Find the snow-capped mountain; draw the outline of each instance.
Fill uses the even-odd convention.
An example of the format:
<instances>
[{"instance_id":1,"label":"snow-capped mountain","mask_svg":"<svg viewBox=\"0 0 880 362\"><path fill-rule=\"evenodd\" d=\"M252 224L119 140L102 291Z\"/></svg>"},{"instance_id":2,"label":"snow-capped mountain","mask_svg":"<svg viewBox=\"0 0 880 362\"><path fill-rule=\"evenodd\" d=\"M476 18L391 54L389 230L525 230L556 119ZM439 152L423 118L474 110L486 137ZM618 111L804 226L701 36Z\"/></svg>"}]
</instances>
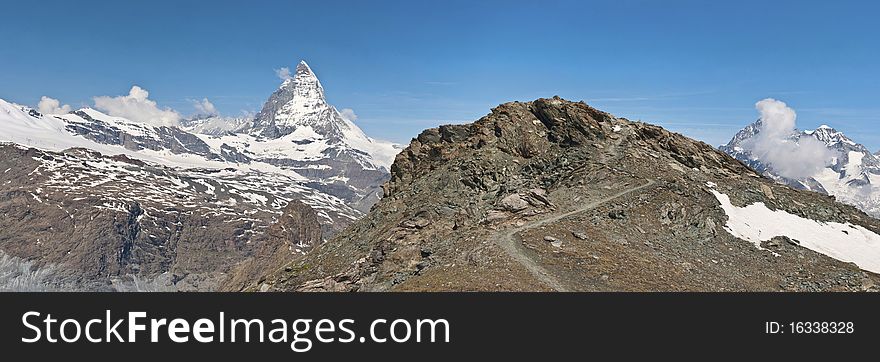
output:
<instances>
[{"instance_id":1,"label":"snow-capped mountain","mask_svg":"<svg viewBox=\"0 0 880 362\"><path fill-rule=\"evenodd\" d=\"M124 154L134 158L174 167L228 167L225 160L198 137L176 127L154 126L108 115L90 108L85 108L63 115L44 115L28 107L10 103L0 99L0 123L2 127L0 134L0 142L8 142L50 151L61 151L71 148L86 148L110 155Z\"/></svg>"},{"instance_id":2,"label":"snow-capped mountain","mask_svg":"<svg viewBox=\"0 0 880 362\"><path fill-rule=\"evenodd\" d=\"M63 270L63 280L51 282L61 289L104 289L118 281L140 283L146 281L171 290L214 290L243 263L249 263L257 255L279 255L285 258L304 254L314 245L360 218L381 196L381 184L389 179L390 166L399 149L395 144L371 139L326 101L320 82L305 62L300 64L294 77L283 82L257 117L196 116L173 125L150 124L115 116L87 107L64 114L43 114L32 108L0 100L0 214L20 216L0 218L0 256L44 270Z\"/></svg>"},{"instance_id":3,"label":"snow-capped mountain","mask_svg":"<svg viewBox=\"0 0 880 362\"><path fill-rule=\"evenodd\" d=\"M842 133L827 125L823 125L814 130L794 131L788 137L789 142L798 142L808 137L820 141L834 157L828 166L807 177L794 178L784 177L768 163L753 154L750 143L762 130L762 121L758 120L739 131L728 144L720 147L720 149L748 165L765 176L799 189L814 191L834 196L837 200L857 207L874 217L880 217L880 157L870 151L864 146L852 140Z\"/></svg>"},{"instance_id":4,"label":"snow-capped mountain","mask_svg":"<svg viewBox=\"0 0 880 362\"><path fill-rule=\"evenodd\" d=\"M106 156L117 156L145 162L133 163L147 169L164 169L163 173L177 179L178 190L188 188L194 193L191 197L207 202L211 200L236 204L252 202L252 206L268 212L274 210L277 214L290 199L299 199L316 210L329 231L340 229L362 213L350 207L341 199L308 186L313 181L292 170L253 160L222 144L215 149L201 139L205 136L191 134L177 127L153 126L107 115L91 108L86 108L61 115L43 115L28 107L10 103L0 99L0 141L70 155L72 149L93 151ZM117 168L98 167L100 162L55 156L48 158L54 163L45 171L34 171L60 173L55 179L82 179L91 176L113 180L126 179L113 173ZM130 183L146 189L162 189L161 178L142 170L128 175L144 174L143 181ZM105 194L108 203L136 201L137 187L125 192ZM172 203L184 201L178 193L166 194L165 202ZM69 170L82 168L78 164L93 165L68 176ZM159 183L150 187L142 185L150 178ZM184 187L189 183L215 186L195 187ZM229 197L217 194L223 190L237 196ZM190 182L181 179L201 179ZM81 158L92 154L85 152Z\"/></svg>"},{"instance_id":5,"label":"snow-capped mountain","mask_svg":"<svg viewBox=\"0 0 880 362\"><path fill-rule=\"evenodd\" d=\"M242 127L233 132L199 135L218 154L229 153L238 154L253 160L295 171L311 180L311 186L341 198L357 209L367 211L380 197L380 186L388 178L390 166L400 149L399 145L370 138L352 122L344 118L337 109L326 101L322 85L310 67L304 62L300 62L294 75L285 81L270 97L249 127Z\"/></svg>"},{"instance_id":6,"label":"snow-capped mountain","mask_svg":"<svg viewBox=\"0 0 880 362\"><path fill-rule=\"evenodd\" d=\"M0 116L5 129L0 134L0 140L52 151L61 151L72 147L87 148L109 155L124 154L133 158L179 168L235 169L241 171L253 170L278 174L298 179L309 187L340 199L357 210L367 211L381 196L381 184L388 179L390 166L400 147L392 143L372 139L327 102L320 82L306 63L301 61L293 78L285 80L271 96L260 113L254 118L227 118L216 116L203 116L182 120L179 126L155 126L105 114L95 109L87 108L60 115L43 115L30 108L0 100Z\"/></svg>"},{"instance_id":7,"label":"snow-capped mountain","mask_svg":"<svg viewBox=\"0 0 880 362\"><path fill-rule=\"evenodd\" d=\"M284 81L278 90L273 93L255 118L249 134L261 139L273 140L281 138L316 142L324 149L319 152L325 157L332 155L338 158L340 153L367 168L377 169L382 168L389 169L394 157L399 151L401 147L389 142L379 141L366 136L362 130L349 120L342 116L340 112L326 101L321 83L308 65L303 60L297 66L294 76ZM316 151L319 147L312 146Z\"/></svg>"}]
</instances>

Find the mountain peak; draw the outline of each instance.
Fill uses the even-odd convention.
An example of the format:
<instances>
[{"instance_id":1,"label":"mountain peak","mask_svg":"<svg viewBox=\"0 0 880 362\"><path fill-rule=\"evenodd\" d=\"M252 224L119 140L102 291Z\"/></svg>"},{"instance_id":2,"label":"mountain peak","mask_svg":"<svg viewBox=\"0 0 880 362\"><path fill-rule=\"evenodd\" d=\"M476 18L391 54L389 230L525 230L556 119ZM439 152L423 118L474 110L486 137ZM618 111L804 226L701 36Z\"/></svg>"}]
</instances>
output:
<instances>
[{"instance_id":1,"label":"mountain peak","mask_svg":"<svg viewBox=\"0 0 880 362\"><path fill-rule=\"evenodd\" d=\"M279 72L279 76L284 80L279 87L278 91L295 88L298 83L302 83L306 79L313 82L318 80L308 64L302 59L291 73L290 68L285 67Z\"/></svg>"},{"instance_id":2,"label":"mountain peak","mask_svg":"<svg viewBox=\"0 0 880 362\"><path fill-rule=\"evenodd\" d=\"M412 189L411 181L441 167L454 158L462 158L464 154L485 153L491 162L521 158L532 164L553 165L555 161L549 161L561 154L585 152L578 157L591 158L613 151L621 157L627 154L623 149L648 155L647 147L668 148L671 156L686 169L721 169L731 173L751 173L745 167L706 144L687 139L683 136L671 133L659 127L631 122L594 108L583 102L571 102L558 97L538 99L530 102L511 102L502 104L492 109L491 113L470 124L462 125L444 125L422 131L396 159L391 170L391 181L384 186L387 196L393 196ZM624 146L615 142L622 139L623 133L628 133L638 140ZM548 177L541 180L548 185L554 182ZM500 170L505 166L492 165ZM611 164L612 160L603 160Z\"/></svg>"},{"instance_id":3,"label":"mountain peak","mask_svg":"<svg viewBox=\"0 0 880 362\"><path fill-rule=\"evenodd\" d=\"M284 79L277 92L293 92L305 90L318 90L317 95L323 99L323 89L317 77L307 63L302 59L297 65L294 72Z\"/></svg>"},{"instance_id":4,"label":"mountain peak","mask_svg":"<svg viewBox=\"0 0 880 362\"><path fill-rule=\"evenodd\" d=\"M299 73L301 72L313 74L312 70L309 66L305 61L306 60L301 60L298 64L296 68L296 72Z\"/></svg>"},{"instance_id":5,"label":"mountain peak","mask_svg":"<svg viewBox=\"0 0 880 362\"><path fill-rule=\"evenodd\" d=\"M757 134L754 123L740 130L729 143L720 149L773 180L793 187L832 195L842 202L859 208L875 217L880 216L880 202L871 179L876 180L876 175L880 175L880 152L873 154L863 145L856 142L840 131L827 124L823 124L812 130L796 131L787 139L796 143L811 142L819 147L799 148L797 152L803 152L813 158L822 154L833 155L831 162L811 174L793 177L784 175L766 157L766 153L753 153L754 149L748 143Z\"/></svg>"},{"instance_id":6,"label":"mountain peak","mask_svg":"<svg viewBox=\"0 0 880 362\"><path fill-rule=\"evenodd\" d=\"M303 60L297 65L295 74L292 79L295 86L295 93L302 98L310 98L324 103L324 90L317 77L307 63Z\"/></svg>"},{"instance_id":7,"label":"mountain peak","mask_svg":"<svg viewBox=\"0 0 880 362\"><path fill-rule=\"evenodd\" d=\"M810 132L804 132L805 134L810 135L825 143L827 146L832 147L839 145L860 146L849 138L843 133L825 124L823 124L814 131Z\"/></svg>"},{"instance_id":8,"label":"mountain peak","mask_svg":"<svg viewBox=\"0 0 880 362\"><path fill-rule=\"evenodd\" d=\"M760 133L763 123L761 119L759 119L740 130L735 135L727 144L721 147L721 150L728 153L737 152L742 149L744 142Z\"/></svg>"},{"instance_id":9,"label":"mountain peak","mask_svg":"<svg viewBox=\"0 0 880 362\"><path fill-rule=\"evenodd\" d=\"M342 158L341 153L349 153L361 166L373 169L390 166L397 151L391 143L377 141L367 137L357 125L343 118L339 111L326 101L322 85L306 61L300 61L294 74L277 90L269 98L247 131L252 135L269 139L277 139L288 136L309 144L311 149L317 149L321 144L333 149L334 158Z\"/></svg>"},{"instance_id":10,"label":"mountain peak","mask_svg":"<svg viewBox=\"0 0 880 362\"><path fill-rule=\"evenodd\" d=\"M290 133L297 127L301 120L313 118L318 118L319 113L328 113L332 107L327 104L322 85L312 70L305 61L300 61L294 74L283 82L279 89L274 92L264 105L262 110L257 114L253 129L255 133L271 138L277 138Z\"/></svg>"}]
</instances>

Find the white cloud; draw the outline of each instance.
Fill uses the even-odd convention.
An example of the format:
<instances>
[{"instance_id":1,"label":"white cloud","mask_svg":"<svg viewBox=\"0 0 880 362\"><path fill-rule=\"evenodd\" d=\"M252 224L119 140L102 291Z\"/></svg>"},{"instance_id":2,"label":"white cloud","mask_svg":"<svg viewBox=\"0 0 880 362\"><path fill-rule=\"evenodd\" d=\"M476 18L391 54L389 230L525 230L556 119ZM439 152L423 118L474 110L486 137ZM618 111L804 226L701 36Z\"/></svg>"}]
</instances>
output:
<instances>
[{"instance_id":1,"label":"white cloud","mask_svg":"<svg viewBox=\"0 0 880 362\"><path fill-rule=\"evenodd\" d=\"M71 106L67 105L60 105L60 101L46 96L42 96L38 104L37 109L39 113L48 115L55 114L65 114L71 112Z\"/></svg>"},{"instance_id":2,"label":"white cloud","mask_svg":"<svg viewBox=\"0 0 880 362\"><path fill-rule=\"evenodd\" d=\"M126 118L135 121L158 126L172 126L177 125L181 117L179 113L169 108L160 109L155 101L148 99L149 93L148 91L135 85L131 89L128 95L112 97L108 96L94 97L95 107L96 108L113 116Z\"/></svg>"},{"instance_id":3,"label":"white cloud","mask_svg":"<svg viewBox=\"0 0 880 362\"><path fill-rule=\"evenodd\" d=\"M207 98L203 98L201 101L197 100L193 101L195 107L199 114L206 115L218 115L219 113L213 104Z\"/></svg>"},{"instance_id":4,"label":"white cloud","mask_svg":"<svg viewBox=\"0 0 880 362\"><path fill-rule=\"evenodd\" d=\"M276 74L280 79L284 81L292 79L291 72L289 67L283 67L275 70Z\"/></svg>"},{"instance_id":5,"label":"white cloud","mask_svg":"<svg viewBox=\"0 0 880 362\"><path fill-rule=\"evenodd\" d=\"M759 134L744 145L750 149L754 157L760 160L784 177L795 179L802 179L813 175L818 171L831 163L836 153L826 147L824 143L812 137L798 137L796 129L796 112L783 102L771 98L767 98L756 103L756 108L761 114L761 125Z\"/></svg>"},{"instance_id":6,"label":"white cloud","mask_svg":"<svg viewBox=\"0 0 880 362\"><path fill-rule=\"evenodd\" d=\"M341 116L345 119L353 122L357 120L358 118L357 114L350 108L344 108L340 110L340 112Z\"/></svg>"}]
</instances>

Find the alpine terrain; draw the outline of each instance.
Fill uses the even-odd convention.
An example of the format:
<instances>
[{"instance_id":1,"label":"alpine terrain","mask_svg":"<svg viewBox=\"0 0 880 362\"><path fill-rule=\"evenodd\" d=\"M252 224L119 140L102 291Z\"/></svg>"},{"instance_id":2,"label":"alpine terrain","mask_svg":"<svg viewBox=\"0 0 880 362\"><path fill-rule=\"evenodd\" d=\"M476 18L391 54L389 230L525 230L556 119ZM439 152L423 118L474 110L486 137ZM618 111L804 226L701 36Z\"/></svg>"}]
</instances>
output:
<instances>
[{"instance_id":1,"label":"alpine terrain","mask_svg":"<svg viewBox=\"0 0 880 362\"><path fill-rule=\"evenodd\" d=\"M798 189L814 191L833 196L839 201L852 205L875 217L880 217L880 161L880 157L870 151L863 145L855 142L842 133L827 125L823 125L814 130L792 131L785 137L792 143L817 140L826 150L826 154L830 155L829 161L822 167L802 175L787 175L753 150L754 141L761 133L765 123L760 119L737 133L728 144L720 147L720 149L748 165L763 175L776 181Z\"/></svg>"},{"instance_id":2,"label":"alpine terrain","mask_svg":"<svg viewBox=\"0 0 880 362\"><path fill-rule=\"evenodd\" d=\"M300 258L276 259L277 265L249 282L226 284L228 290L291 291L426 291L450 290L481 291L852 291L877 290L880 275L880 221L851 206L836 202L832 197L780 185L711 146L649 124L629 121L575 102L554 98L502 104L472 124L443 126L423 131L396 157L382 199L362 218Z\"/></svg>"},{"instance_id":3,"label":"alpine terrain","mask_svg":"<svg viewBox=\"0 0 880 362\"><path fill-rule=\"evenodd\" d=\"M0 100L0 290L215 290L231 279L243 278L273 258L289 258L301 255L363 215L380 198L381 184L389 179L391 161L399 150L396 145L370 138L326 101L322 86L307 64L301 61L293 77L283 82L256 117L225 118L214 115L182 120L178 124L154 125L109 115L88 107L63 114L42 114L32 108Z\"/></svg>"}]
</instances>

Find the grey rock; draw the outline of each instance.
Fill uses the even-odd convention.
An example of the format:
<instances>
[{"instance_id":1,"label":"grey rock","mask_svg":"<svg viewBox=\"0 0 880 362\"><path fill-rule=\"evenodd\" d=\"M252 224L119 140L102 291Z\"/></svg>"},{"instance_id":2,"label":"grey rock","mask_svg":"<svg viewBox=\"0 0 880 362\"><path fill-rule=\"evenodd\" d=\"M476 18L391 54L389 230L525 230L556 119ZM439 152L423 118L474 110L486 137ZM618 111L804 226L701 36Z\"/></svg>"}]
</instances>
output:
<instances>
[{"instance_id":1,"label":"grey rock","mask_svg":"<svg viewBox=\"0 0 880 362\"><path fill-rule=\"evenodd\" d=\"M518 212L524 210L529 207L529 203L523 199L520 195L516 194L512 194L505 197L501 200L501 207L506 210L513 212Z\"/></svg>"},{"instance_id":2,"label":"grey rock","mask_svg":"<svg viewBox=\"0 0 880 362\"><path fill-rule=\"evenodd\" d=\"M547 197L546 191L544 189L538 188L534 188L530 190L529 191L529 196L536 199L542 203L547 206L551 206L553 205L551 201Z\"/></svg>"},{"instance_id":3,"label":"grey rock","mask_svg":"<svg viewBox=\"0 0 880 362\"><path fill-rule=\"evenodd\" d=\"M616 209L609 212L608 215L611 219L620 220L627 218L626 217L626 211L622 209Z\"/></svg>"},{"instance_id":4,"label":"grey rock","mask_svg":"<svg viewBox=\"0 0 880 362\"><path fill-rule=\"evenodd\" d=\"M486 218L486 222L493 222L506 219L510 217L511 216L507 213L502 211L492 210L488 210Z\"/></svg>"}]
</instances>

